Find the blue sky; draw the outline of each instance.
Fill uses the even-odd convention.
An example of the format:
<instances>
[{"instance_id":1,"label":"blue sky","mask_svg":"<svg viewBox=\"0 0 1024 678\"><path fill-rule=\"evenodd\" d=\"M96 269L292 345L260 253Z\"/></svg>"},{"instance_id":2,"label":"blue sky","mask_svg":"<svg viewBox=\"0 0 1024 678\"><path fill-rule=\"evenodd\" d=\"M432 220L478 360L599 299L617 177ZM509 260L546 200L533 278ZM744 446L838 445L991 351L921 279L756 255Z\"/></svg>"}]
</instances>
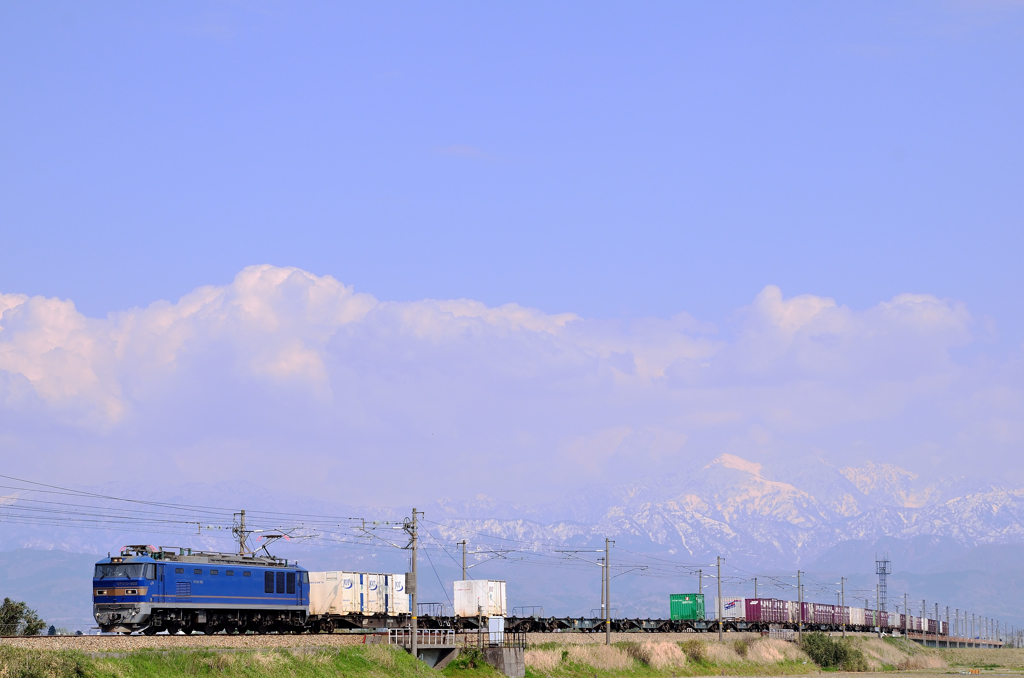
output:
<instances>
[{"instance_id":1,"label":"blue sky","mask_svg":"<svg viewBox=\"0 0 1024 678\"><path fill-rule=\"evenodd\" d=\"M89 319L180 297L208 284L237 291L239 272L252 265L296 267L391 303L470 298L490 307L510 304L638 330L649 316L667 322L681 313L713 326L715 340L741 346L767 286L779 286L784 299L806 294L833 300L866 328L875 309L904 293L928 295L963 326L937 343L961 378L1019 401L1023 330L1024 212L1024 6L994 2L414 4L228 2L180 3L4 3L0 12L0 293L68 299ZM979 399L976 389L948 386L951 400L936 412L914 399L914 416L885 425L908 438L901 455L924 444L913 436ZM800 449L821 449L858 436L824 426ZM598 435L581 423L577 431L532 430L556 447L572 437ZM3 369L25 376L40 366L28 352ZM25 433L18 445L42 445L37 433ZM953 456L983 444L975 441L947 451ZM92 331L109 338L114 323Z\"/></svg>"}]
</instances>

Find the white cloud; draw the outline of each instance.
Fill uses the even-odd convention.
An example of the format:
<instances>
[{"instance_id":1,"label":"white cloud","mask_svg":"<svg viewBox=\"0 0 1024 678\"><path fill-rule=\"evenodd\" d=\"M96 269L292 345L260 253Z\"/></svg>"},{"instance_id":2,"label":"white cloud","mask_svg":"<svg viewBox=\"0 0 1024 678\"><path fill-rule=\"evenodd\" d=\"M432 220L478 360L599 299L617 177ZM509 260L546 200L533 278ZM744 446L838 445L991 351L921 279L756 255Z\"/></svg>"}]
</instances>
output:
<instances>
[{"instance_id":1,"label":"white cloud","mask_svg":"<svg viewBox=\"0 0 1024 678\"><path fill-rule=\"evenodd\" d=\"M740 325L731 339L686 315L629 322L590 321L570 313L550 314L512 304L496 307L465 299L386 303L332 279L289 268L254 266L241 271L228 286L199 288L174 303L160 302L97 319L83 317L70 301L0 294L0 421L7 430L0 443L28 471L73 473L85 480L108 479L103 461L128 455L142 462L136 471L120 463L120 473L140 479L155 464L170 478L213 480L229 476L264 481L269 468L274 480L321 494L342 490L366 501L386 501L377 491L512 496L522 492L549 493L568 484L674 470L688 459L731 452L747 457L810 451L845 462L849 452L911 464L919 449L955 464L964 454L985 451L993 461L1024 440L1021 370L957 362L955 351L972 343L973 318L963 305L926 295L901 295L860 312L813 294L786 298L776 286L766 287L738 316ZM383 485L365 481L369 471L385 473Z\"/></svg>"}]
</instances>

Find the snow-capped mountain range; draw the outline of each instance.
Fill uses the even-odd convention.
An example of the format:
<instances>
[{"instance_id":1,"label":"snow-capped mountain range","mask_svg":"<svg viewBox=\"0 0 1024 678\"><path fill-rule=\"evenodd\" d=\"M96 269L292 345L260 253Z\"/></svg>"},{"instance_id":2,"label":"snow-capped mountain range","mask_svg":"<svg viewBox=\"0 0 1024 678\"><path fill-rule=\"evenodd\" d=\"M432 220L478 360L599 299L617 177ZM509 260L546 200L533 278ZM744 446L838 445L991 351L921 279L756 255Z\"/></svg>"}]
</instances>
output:
<instances>
[{"instance_id":1,"label":"snow-capped mountain range","mask_svg":"<svg viewBox=\"0 0 1024 678\"><path fill-rule=\"evenodd\" d=\"M571 542L610 536L648 550L663 551L689 561L719 554L787 568L812 562L836 546L851 541L938 539L968 548L980 545L1024 543L1024 491L955 477L927 485L913 472L888 464L867 463L856 467L836 468L817 458L800 459L771 469L733 455L722 455L700 468L670 477L646 478L614 488L594 487L571 494L557 503L532 507L497 503L482 497L473 502L443 503L449 537L466 530L514 539Z\"/></svg>"},{"instance_id":2,"label":"snow-capped mountain range","mask_svg":"<svg viewBox=\"0 0 1024 678\"><path fill-rule=\"evenodd\" d=\"M928 483L909 470L873 462L839 469L817 458L796 459L768 467L731 455L723 455L670 476L645 478L617 486L591 486L549 503L531 505L503 502L482 495L469 501L439 500L416 507L426 513L422 531L426 563L438 576L423 580L434 598L443 601L451 581L459 576L455 542L468 539L472 577L514 581L511 605L542 602L550 613L586 614L594 604L599 572L590 565L573 571L565 559L552 561L561 548L602 548L605 536L615 540L618 561L647 556L680 565L678 578L621 578L621 612L632 615L659 615L668 589L693 589L693 566L707 567L719 554L741 572L790 573L799 567L828 577L841 573L873 592L874 554L887 550L893 557L895 590L919 591L971 609L991 595L990 605L1016 610L1024 595L1024 490L957 478ZM231 549L233 540L228 529L212 529L199 507L243 508L289 514L281 518L310 539L275 545L275 554L301 560L308 568L403 572L408 552L386 545L405 541L400 531L365 539L320 523L305 525L302 516L357 516L372 521L400 521L411 512L397 500L384 507L361 507L279 493L239 482L175 486L114 484L80 489L103 495L197 507L196 527L150 532L123 520L119 526L64 527L57 521L35 523L11 516L14 508L27 505L25 494L9 491L0 503L0 584L7 571L32 572L24 563L27 554L48 551L55 578L69 568L67 588L82 595L54 598L54 618L88 619L88 571L73 557L63 566L60 554L102 554L128 543L174 544L214 550ZM748 594L742 575L733 579L734 594ZM95 506L123 507L123 503L95 499ZM41 610L48 610L48 592L39 591ZM525 567L545 560L550 567ZM786 596L784 588L766 595Z\"/></svg>"},{"instance_id":3,"label":"snow-capped mountain range","mask_svg":"<svg viewBox=\"0 0 1024 678\"><path fill-rule=\"evenodd\" d=\"M1024 491L954 477L926 485L913 472L888 464L868 463L839 469L815 457L800 459L768 468L728 453L678 475L641 479L618 486L590 486L551 503L528 505L498 501L482 495L470 501L439 500L422 507L440 539L453 542L471 535L509 540L528 550L530 543L578 545L609 537L640 551L670 554L685 562L720 555L787 569L811 563L837 546L850 541L937 539L969 548L985 544L1024 544ZM194 506L244 507L295 514L347 516L396 520L409 514L408 506L354 507L341 503L280 494L243 483L222 483L215 485L189 484L176 487L108 485L87 490L100 494ZM54 548L76 552L103 552L131 537L116 530L83 530L4 523L0 514L0 532L9 548ZM228 535L196 533L188 542L213 548ZM1 501L16 506L19 494L13 493Z\"/></svg>"}]
</instances>

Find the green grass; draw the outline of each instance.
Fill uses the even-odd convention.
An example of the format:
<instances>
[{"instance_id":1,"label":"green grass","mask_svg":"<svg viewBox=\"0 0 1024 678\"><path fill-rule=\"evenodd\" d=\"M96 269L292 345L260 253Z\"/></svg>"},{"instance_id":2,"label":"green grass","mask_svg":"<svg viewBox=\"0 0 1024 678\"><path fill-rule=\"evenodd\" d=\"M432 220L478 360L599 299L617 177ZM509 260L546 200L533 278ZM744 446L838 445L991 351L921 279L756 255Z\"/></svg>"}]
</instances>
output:
<instances>
[{"instance_id":1,"label":"green grass","mask_svg":"<svg viewBox=\"0 0 1024 678\"><path fill-rule=\"evenodd\" d=\"M403 651L381 646L357 646L311 652L291 652L280 650L225 653L206 650L161 652L157 651L136 651L121 657L99 658L72 651L33 651L0 646L0 678L176 678L180 677L255 678L335 678L340 675L349 678L436 678L436 672ZM485 677L480 671L473 669L464 675Z\"/></svg>"},{"instance_id":2,"label":"green grass","mask_svg":"<svg viewBox=\"0 0 1024 678\"><path fill-rule=\"evenodd\" d=\"M707 657L704 642L696 641L677 643L686 655L686 664L656 668L641 660L642 653L634 653L636 642L617 642L612 645L633 657L628 666L620 668L609 668L587 663L576 662L571 659L566 645L554 642L531 645L530 650L561 651L561 660L554 667L542 671L527 665L525 678L659 678L720 675L743 676L772 675L801 675L819 672L819 667L809 662L787 660L769 664L749 662L743 659L733 662L714 662Z\"/></svg>"},{"instance_id":3,"label":"green grass","mask_svg":"<svg viewBox=\"0 0 1024 678\"><path fill-rule=\"evenodd\" d=\"M671 669L657 670L636 661L632 668L621 670L598 669L586 664L566 663L551 673L539 673L526 666L526 678L659 678L701 676L762 676L803 675L817 673L822 669L813 664L803 665L797 662L784 662L771 666L736 663L713 664L709 663L690 663L683 667L678 667Z\"/></svg>"},{"instance_id":4,"label":"green grass","mask_svg":"<svg viewBox=\"0 0 1024 678\"><path fill-rule=\"evenodd\" d=\"M894 646L901 651L909 655L918 654L929 650L915 642L902 637L883 636L883 641L888 644Z\"/></svg>"}]
</instances>

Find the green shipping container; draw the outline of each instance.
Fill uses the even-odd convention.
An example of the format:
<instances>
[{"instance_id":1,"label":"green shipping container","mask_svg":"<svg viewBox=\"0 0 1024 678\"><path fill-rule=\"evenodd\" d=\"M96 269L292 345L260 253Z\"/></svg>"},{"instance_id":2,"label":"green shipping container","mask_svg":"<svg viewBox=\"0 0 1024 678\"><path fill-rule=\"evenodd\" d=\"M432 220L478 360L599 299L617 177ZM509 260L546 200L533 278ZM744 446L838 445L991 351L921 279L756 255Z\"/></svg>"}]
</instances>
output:
<instances>
[{"instance_id":1,"label":"green shipping container","mask_svg":"<svg viewBox=\"0 0 1024 678\"><path fill-rule=\"evenodd\" d=\"M703 620L705 617L705 609L704 594L670 594L670 612L672 620Z\"/></svg>"}]
</instances>

